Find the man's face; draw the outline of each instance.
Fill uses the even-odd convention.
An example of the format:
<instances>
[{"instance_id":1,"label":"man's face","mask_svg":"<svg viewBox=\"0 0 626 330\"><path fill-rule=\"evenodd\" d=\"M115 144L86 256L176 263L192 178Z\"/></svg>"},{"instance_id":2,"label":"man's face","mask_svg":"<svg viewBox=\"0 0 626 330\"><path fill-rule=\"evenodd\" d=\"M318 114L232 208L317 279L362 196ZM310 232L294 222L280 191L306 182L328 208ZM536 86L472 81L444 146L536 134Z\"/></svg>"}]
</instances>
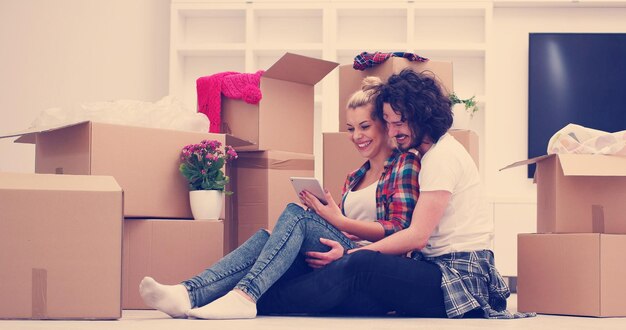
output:
<instances>
[{"instance_id":1,"label":"man's face","mask_svg":"<svg viewBox=\"0 0 626 330\"><path fill-rule=\"evenodd\" d=\"M384 103L383 108L383 116L388 128L388 135L393 138L394 138L397 143L399 149L405 151L413 147L413 141L414 137L406 121L403 121L401 115L396 113L394 111L389 103Z\"/></svg>"}]
</instances>

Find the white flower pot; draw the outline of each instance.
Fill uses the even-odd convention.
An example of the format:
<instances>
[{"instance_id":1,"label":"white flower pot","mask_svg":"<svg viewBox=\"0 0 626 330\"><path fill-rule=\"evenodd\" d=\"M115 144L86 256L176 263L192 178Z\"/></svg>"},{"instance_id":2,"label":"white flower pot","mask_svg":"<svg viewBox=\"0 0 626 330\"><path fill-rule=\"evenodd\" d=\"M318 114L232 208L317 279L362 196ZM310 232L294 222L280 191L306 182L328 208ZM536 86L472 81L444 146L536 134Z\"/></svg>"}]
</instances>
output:
<instances>
[{"instance_id":1,"label":"white flower pot","mask_svg":"<svg viewBox=\"0 0 626 330\"><path fill-rule=\"evenodd\" d=\"M190 204L192 213L195 220L218 220L220 217L223 205L224 191L220 190L197 190L189 192Z\"/></svg>"}]
</instances>

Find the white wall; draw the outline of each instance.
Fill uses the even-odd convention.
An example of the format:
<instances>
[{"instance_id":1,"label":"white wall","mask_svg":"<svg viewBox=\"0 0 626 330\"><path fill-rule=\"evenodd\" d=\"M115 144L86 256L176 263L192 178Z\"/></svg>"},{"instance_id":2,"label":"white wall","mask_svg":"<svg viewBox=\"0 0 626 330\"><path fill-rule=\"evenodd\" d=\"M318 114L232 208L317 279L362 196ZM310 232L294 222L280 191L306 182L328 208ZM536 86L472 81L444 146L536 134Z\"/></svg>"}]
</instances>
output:
<instances>
[{"instance_id":1,"label":"white wall","mask_svg":"<svg viewBox=\"0 0 626 330\"><path fill-rule=\"evenodd\" d=\"M169 14L170 0L0 0L0 133L11 132L28 127L42 110L53 107L67 107L86 102L128 99L153 102L168 94ZM23 172L34 172L34 150L32 146L13 143L13 138L0 140L0 171Z\"/></svg>"}]
</instances>

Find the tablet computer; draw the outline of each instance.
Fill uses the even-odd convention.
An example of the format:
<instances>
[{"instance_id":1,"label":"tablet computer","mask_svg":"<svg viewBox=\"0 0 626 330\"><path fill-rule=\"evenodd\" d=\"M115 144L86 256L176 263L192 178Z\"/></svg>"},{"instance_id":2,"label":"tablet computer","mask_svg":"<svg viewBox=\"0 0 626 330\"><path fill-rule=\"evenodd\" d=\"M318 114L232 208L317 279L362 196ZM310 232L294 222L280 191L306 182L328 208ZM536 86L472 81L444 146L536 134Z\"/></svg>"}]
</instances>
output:
<instances>
[{"instance_id":1,"label":"tablet computer","mask_svg":"<svg viewBox=\"0 0 626 330\"><path fill-rule=\"evenodd\" d=\"M295 190L297 195L299 195L301 191L305 190L309 192L319 199L325 206L327 203L324 192L321 185L317 179L313 177L289 177Z\"/></svg>"}]
</instances>

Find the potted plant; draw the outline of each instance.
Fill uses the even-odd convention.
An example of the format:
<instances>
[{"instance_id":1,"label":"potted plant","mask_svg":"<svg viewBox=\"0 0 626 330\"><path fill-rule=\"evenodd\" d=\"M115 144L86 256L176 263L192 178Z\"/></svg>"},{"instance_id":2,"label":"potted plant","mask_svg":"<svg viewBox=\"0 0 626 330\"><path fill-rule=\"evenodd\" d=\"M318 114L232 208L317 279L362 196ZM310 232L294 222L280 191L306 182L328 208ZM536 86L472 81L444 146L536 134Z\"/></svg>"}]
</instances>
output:
<instances>
[{"instance_id":1,"label":"potted plant","mask_svg":"<svg viewBox=\"0 0 626 330\"><path fill-rule=\"evenodd\" d=\"M470 126L470 122L476 112L479 110L474 96L467 99L463 99L459 98L455 92L449 93L449 97L453 111L454 119L453 124L453 128L458 129L468 129ZM464 109L457 108L455 106L460 104L464 105Z\"/></svg>"},{"instance_id":2,"label":"potted plant","mask_svg":"<svg viewBox=\"0 0 626 330\"><path fill-rule=\"evenodd\" d=\"M202 140L200 143L188 145L182 148L180 159L181 163L179 167L180 173L184 176L187 181L190 192L190 204L193 216L196 220L205 219L218 219L221 213L224 194L232 195L232 192L225 190L225 186L229 181L229 177L224 174L223 167L229 162L239 157L236 152L232 147L227 145L222 148L222 142L215 140Z\"/></svg>"},{"instance_id":3,"label":"potted plant","mask_svg":"<svg viewBox=\"0 0 626 330\"><path fill-rule=\"evenodd\" d=\"M466 112L469 113L471 119L473 117L475 113L479 110L477 104L475 100L475 95L467 99L461 99L457 96L455 92L451 92L453 93L450 93L449 98L452 104L450 105L454 106L457 104L463 104Z\"/></svg>"}]
</instances>

